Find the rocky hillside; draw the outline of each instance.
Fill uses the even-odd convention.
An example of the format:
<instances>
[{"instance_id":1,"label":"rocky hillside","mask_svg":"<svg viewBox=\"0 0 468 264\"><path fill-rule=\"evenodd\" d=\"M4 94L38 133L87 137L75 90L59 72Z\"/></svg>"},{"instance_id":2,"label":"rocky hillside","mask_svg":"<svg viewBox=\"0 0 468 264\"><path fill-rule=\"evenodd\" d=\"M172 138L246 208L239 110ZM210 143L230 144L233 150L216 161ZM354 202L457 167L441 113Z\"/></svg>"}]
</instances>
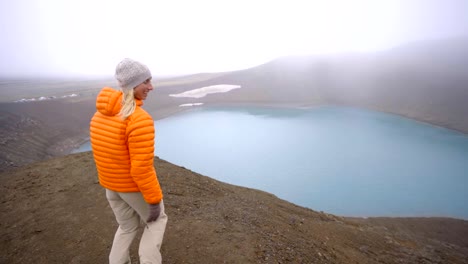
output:
<instances>
[{"instance_id":1,"label":"rocky hillside","mask_svg":"<svg viewBox=\"0 0 468 264\"><path fill-rule=\"evenodd\" d=\"M94 99L76 102L64 100L47 101L23 103L0 103L0 171L6 170L33 162L67 154L74 148L78 147L88 135L90 118L95 111L95 104Z\"/></svg>"},{"instance_id":2,"label":"rocky hillside","mask_svg":"<svg viewBox=\"0 0 468 264\"><path fill-rule=\"evenodd\" d=\"M454 219L383 218L373 219L357 219L345 218L303 208L279 199L269 193L225 184L156 158L155 165L164 192L166 209L169 220L162 248L164 263L468 263L468 222ZM107 203L104 191L98 183L92 155L88 152L66 156L30 165L0 174L0 263L35 263L39 264L68 263L106 263L116 225L113 214ZM132 249L132 259L137 263L137 240Z\"/></svg>"}]
</instances>

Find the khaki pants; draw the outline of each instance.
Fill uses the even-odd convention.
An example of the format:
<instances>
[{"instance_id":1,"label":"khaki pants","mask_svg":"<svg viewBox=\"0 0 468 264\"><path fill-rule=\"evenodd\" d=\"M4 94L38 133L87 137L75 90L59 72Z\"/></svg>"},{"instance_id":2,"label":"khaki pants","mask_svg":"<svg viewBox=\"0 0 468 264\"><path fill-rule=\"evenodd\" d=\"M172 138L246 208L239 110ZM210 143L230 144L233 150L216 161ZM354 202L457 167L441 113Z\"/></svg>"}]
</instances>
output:
<instances>
[{"instance_id":1,"label":"khaki pants","mask_svg":"<svg viewBox=\"0 0 468 264\"><path fill-rule=\"evenodd\" d=\"M115 234L111 251L109 257L110 264L127 264L131 263L129 252L130 246L137 233L140 223L144 223L144 231L140 241L139 250L140 264L146 264L161 263L162 260L160 250L168 218L165 213L163 201L161 201L161 212L159 217L156 222L146 223L149 213L149 206L144 199L140 192L132 192L128 193L116 192L106 189L106 196L118 222L119 226Z\"/></svg>"}]
</instances>

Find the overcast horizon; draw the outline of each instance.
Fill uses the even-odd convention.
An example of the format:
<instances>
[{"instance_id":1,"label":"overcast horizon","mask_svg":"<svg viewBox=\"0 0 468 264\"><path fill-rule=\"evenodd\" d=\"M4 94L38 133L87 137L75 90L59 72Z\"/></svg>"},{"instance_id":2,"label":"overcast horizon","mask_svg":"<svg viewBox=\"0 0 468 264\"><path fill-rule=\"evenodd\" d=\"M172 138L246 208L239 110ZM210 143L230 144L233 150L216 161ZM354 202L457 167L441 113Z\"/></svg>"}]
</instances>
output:
<instances>
[{"instance_id":1,"label":"overcast horizon","mask_svg":"<svg viewBox=\"0 0 468 264\"><path fill-rule=\"evenodd\" d=\"M365 0L343 1L335 0L324 3L320 1L214 1L208 0L196 1L153 1L143 0L131 1L64 1L52 0L20 1L0 1L1 43L0 78L67 76L71 77L86 76L90 78L112 76L116 64L125 57L131 57L148 65L155 76L181 75L205 72L219 72L237 70L252 67L282 56L295 55L314 55L350 52L372 52L385 50L407 43L424 40L468 36L468 1L462 0L439 1L435 0L395 0L379 1Z\"/></svg>"}]
</instances>

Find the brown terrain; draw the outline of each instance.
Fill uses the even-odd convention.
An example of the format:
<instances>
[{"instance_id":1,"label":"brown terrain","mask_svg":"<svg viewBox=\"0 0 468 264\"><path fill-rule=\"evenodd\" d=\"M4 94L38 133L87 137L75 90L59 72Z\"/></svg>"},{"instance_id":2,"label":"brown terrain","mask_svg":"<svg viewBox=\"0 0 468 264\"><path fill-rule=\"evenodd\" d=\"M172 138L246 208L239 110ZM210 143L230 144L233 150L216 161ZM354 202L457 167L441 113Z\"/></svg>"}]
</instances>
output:
<instances>
[{"instance_id":1,"label":"brown terrain","mask_svg":"<svg viewBox=\"0 0 468 264\"><path fill-rule=\"evenodd\" d=\"M164 263L468 263L468 221L444 218L345 218L300 207L260 191L225 184L156 158L155 164L165 195L165 202L170 219L162 250ZM0 208L1 212L0 263L106 263L116 223L97 179L91 153L67 154L87 140L90 119L95 110L95 96L103 85L116 86L114 81L29 81L0 82L0 173L1 183ZM468 118L466 60L468 52L442 55L419 48L419 55L405 56L406 49L397 49L394 56L382 54L371 57L353 57L324 59L320 58L285 58L250 69L229 73L201 74L168 79L155 79L156 88L145 103L145 108L158 120L191 108L178 107L180 104L201 102L207 105L264 105L280 107L306 107L329 104L360 107L393 113L468 133ZM168 95L215 84L235 84L243 86L228 93L214 94L201 98L176 98ZM22 103L12 103L22 98L68 94L77 93L79 97ZM136 243L133 249L133 259L137 262ZM433 59L439 62L434 65L425 62ZM458 44L449 51L459 50ZM454 57L459 58L454 65Z\"/></svg>"},{"instance_id":2,"label":"brown terrain","mask_svg":"<svg viewBox=\"0 0 468 264\"><path fill-rule=\"evenodd\" d=\"M454 219L430 218L345 218L300 207L261 191L226 184L169 163L156 157L155 164L165 197L166 209L169 219L162 248L164 263L468 263L468 222ZM1 185L0 212L0 263L106 263L116 225L112 211L108 205L103 188L98 184L95 166L90 151L28 165L21 168L0 174ZM132 249L133 263L138 263L136 240Z\"/></svg>"}]
</instances>

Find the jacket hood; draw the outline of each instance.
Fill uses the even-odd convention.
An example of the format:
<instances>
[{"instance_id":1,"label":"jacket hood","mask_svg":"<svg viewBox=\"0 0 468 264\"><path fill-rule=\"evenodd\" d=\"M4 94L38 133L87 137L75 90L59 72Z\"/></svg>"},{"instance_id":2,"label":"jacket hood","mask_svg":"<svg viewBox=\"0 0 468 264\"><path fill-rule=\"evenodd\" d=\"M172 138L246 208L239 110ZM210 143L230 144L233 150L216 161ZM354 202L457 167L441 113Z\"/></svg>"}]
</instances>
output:
<instances>
[{"instance_id":1,"label":"jacket hood","mask_svg":"<svg viewBox=\"0 0 468 264\"><path fill-rule=\"evenodd\" d=\"M122 106L123 92L109 87L104 87L100 92L97 97L96 103L96 107L97 111L104 115L111 116L116 116L120 111ZM143 106L143 101L136 99L136 106Z\"/></svg>"},{"instance_id":2,"label":"jacket hood","mask_svg":"<svg viewBox=\"0 0 468 264\"><path fill-rule=\"evenodd\" d=\"M100 92L97 97L96 103L96 107L97 111L104 115L110 116L114 116L118 114L120 112L123 94L122 92L109 87L104 87Z\"/></svg>"}]
</instances>

